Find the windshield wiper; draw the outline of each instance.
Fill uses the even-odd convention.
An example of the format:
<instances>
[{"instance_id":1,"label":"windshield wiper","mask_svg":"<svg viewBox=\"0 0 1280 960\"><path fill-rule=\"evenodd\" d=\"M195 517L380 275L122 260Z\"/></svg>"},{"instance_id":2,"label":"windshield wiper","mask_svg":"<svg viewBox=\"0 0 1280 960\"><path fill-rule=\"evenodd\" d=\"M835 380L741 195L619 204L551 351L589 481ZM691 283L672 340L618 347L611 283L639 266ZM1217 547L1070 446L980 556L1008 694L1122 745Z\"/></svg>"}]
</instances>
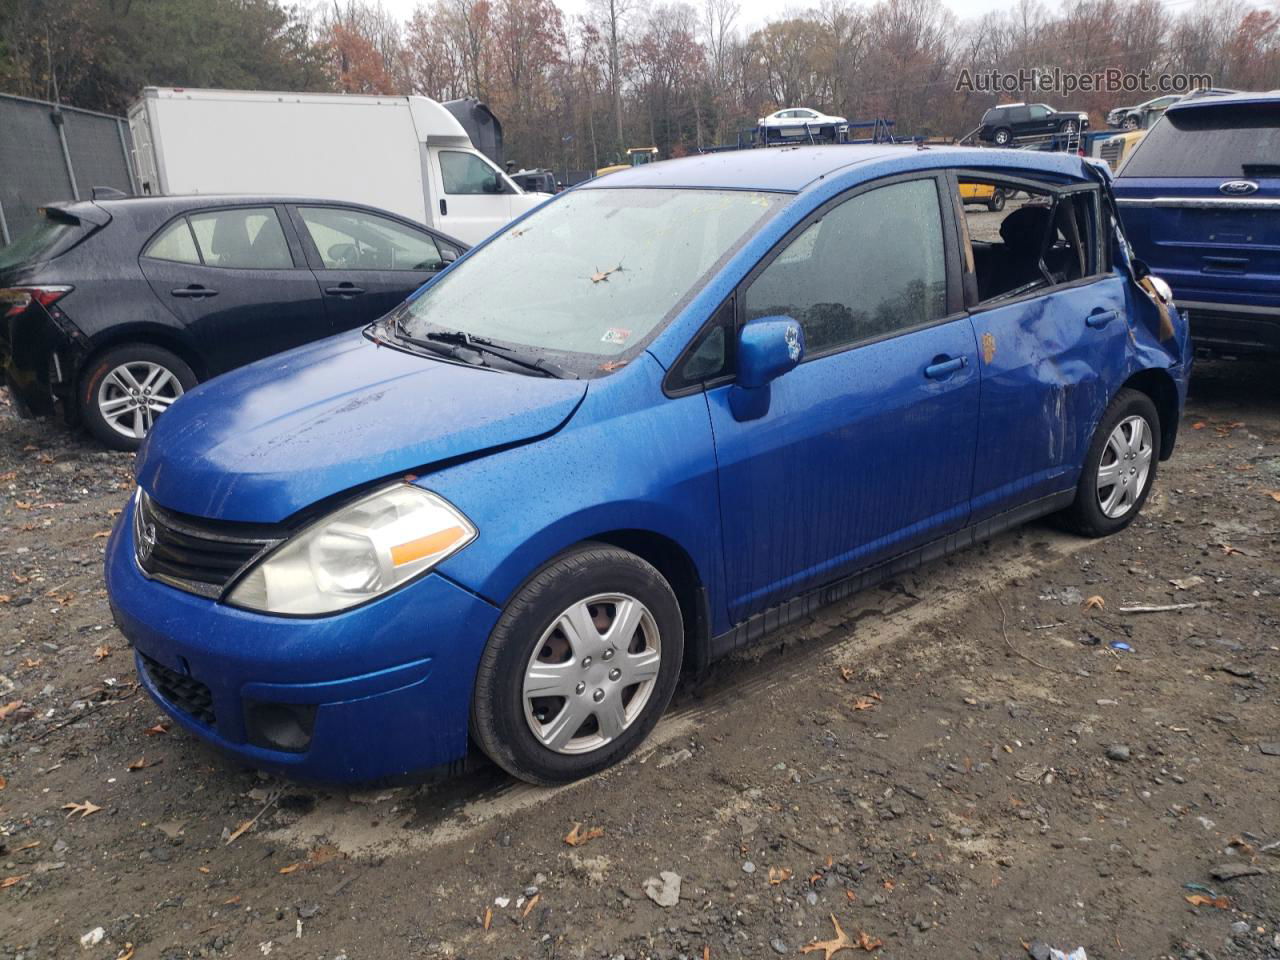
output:
<instances>
[{"instance_id":1,"label":"windshield wiper","mask_svg":"<svg viewBox=\"0 0 1280 960\"><path fill-rule=\"evenodd\" d=\"M499 346L492 341L484 338L472 336L464 331L434 331L424 334L426 338L432 341L464 347L481 354L487 354L498 357L515 366L558 379L578 379L578 374L543 358L528 360L514 351Z\"/></svg>"},{"instance_id":2,"label":"windshield wiper","mask_svg":"<svg viewBox=\"0 0 1280 960\"><path fill-rule=\"evenodd\" d=\"M471 365L485 365L477 350L464 351L459 343L436 340L425 340L408 334L403 324L403 317L398 313L389 318L396 337L403 342L438 355L443 356Z\"/></svg>"}]
</instances>

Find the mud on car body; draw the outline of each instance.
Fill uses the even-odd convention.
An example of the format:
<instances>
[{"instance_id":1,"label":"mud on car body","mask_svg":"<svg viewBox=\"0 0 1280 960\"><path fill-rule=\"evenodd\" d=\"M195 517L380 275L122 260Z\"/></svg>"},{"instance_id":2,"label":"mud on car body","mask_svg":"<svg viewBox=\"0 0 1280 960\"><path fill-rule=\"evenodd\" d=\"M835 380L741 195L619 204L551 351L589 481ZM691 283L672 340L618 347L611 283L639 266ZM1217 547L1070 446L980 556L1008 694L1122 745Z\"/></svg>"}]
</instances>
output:
<instances>
[{"instance_id":1,"label":"mud on car body","mask_svg":"<svg viewBox=\"0 0 1280 960\"><path fill-rule=\"evenodd\" d=\"M261 767L318 779L358 780L459 763L472 741L509 772L537 783L563 782L603 769L632 751L658 721L679 675L876 580L1048 512L1094 537L1122 529L1138 513L1174 440L1187 378L1186 335L1179 313L1138 282L1110 206L1108 172L1073 156L952 149L810 147L701 156L629 170L567 191L472 250L381 322L249 366L189 392L157 424L138 457L138 488L107 542L106 579L115 618L134 645L141 682L166 711L193 733ZM987 242L975 261L958 188L962 180L1030 191L1045 202L1014 211L1008 240Z\"/></svg>"}]
</instances>

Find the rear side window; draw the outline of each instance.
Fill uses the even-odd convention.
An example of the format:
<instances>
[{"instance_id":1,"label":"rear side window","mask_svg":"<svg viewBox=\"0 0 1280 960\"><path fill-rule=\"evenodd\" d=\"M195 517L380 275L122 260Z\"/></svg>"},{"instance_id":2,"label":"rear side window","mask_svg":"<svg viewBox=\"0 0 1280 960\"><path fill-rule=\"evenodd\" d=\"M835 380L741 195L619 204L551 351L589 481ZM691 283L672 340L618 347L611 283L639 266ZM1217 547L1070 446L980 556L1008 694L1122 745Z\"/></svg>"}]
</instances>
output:
<instances>
[{"instance_id":1,"label":"rear side window","mask_svg":"<svg viewBox=\"0 0 1280 960\"><path fill-rule=\"evenodd\" d=\"M255 269L288 269L294 267L286 239L273 207L219 210L192 215L189 219L205 265L226 268Z\"/></svg>"},{"instance_id":2,"label":"rear side window","mask_svg":"<svg viewBox=\"0 0 1280 960\"><path fill-rule=\"evenodd\" d=\"M186 218L180 218L166 228L154 238L144 251L143 255L151 258L190 264L200 264L200 256Z\"/></svg>"},{"instance_id":3,"label":"rear side window","mask_svg":"<svg viewBox=\"0 0 1280 960\"><path fill-rule=\"evenodd\" d=\"M940 318L946 314L946 270L940 207L934 180L930 179L889 184L858 195L831 209L797 236L752 282L744 297L745 320L774 315L791 316L804 328L807 353L814 355L911 328Z\"/></svg>"},{"instance_id":4,"label":"rear side window","mask_svg":"<svg viewBox=\"0 0 1280 960\"><path fill-rule=\"evenodd\" d=\"M1166 112L1138 146L1120 172L1120 177L1280 177L1280 103L1236 107L1204 107Z\"/></svg>"}]
</instances>

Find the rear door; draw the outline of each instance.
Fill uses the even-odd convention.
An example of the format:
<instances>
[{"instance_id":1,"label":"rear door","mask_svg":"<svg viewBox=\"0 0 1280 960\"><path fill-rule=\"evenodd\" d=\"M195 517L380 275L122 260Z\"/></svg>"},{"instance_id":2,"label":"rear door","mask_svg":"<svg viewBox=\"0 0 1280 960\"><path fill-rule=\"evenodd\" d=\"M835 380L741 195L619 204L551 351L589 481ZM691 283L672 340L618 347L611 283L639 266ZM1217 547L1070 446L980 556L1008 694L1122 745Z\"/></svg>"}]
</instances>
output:
<instances>
[{"instance_id":1,"label":"rear door","mask_svg":"<svg viewBox=\"0 0 1280 960\"><path fill-rule=\"evenodd\" d=\"M1138 256L1171 285L1182 306L1238 305L1249 309L1280 309L1280 100L1266 102L1211 104L1169 108L1134 150L1121 169L1114 188L1127 235Z\"/></svg>"},{"instance_id":2,"label":"rear door","mask_svg":"<svg viewBox=\"0 0 1280 960\"><path fill-rule=\"evenodd\" d=\"M410 222L358 208L321 204L289 206L310 264L324 296L324 309L335 331L363 326L382 316L460 255L461 248Z\"/></svg>"},{"instance_id":3,"label":"rear door","mask_svg":"<svg viewBox=\"0 0 1280 960\"><path fill-rule=\"evenodd\" d=\"M141 268L157 298L184 324L200 347L212 375L326 336L332 329L325 315L317 280L306 264L297 238L276 204L192 211L168 223L146 243L140 257Z\"/></svg>"}]
</instances>

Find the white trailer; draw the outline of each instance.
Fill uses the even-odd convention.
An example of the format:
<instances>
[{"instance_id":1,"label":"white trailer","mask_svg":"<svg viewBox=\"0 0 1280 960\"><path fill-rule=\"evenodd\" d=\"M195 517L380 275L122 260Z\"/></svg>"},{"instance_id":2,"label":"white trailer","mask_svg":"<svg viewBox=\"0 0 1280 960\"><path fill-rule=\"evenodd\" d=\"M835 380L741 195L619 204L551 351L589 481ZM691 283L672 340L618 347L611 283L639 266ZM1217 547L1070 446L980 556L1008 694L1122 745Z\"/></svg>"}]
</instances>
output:
<instances>
[{"instance_id":1,"label":"white trailer","mask_svg":"<svg viewBox=\"0 0 1280 960\"><path fill-rule=\"evenodd\" d=\"M474 244L547 198L546 194L526 193L472 144L459 121L439 103L425 97L251 92L147 87L127 114L134 144L134 161L139 193L161 195L227 193L304 196L362 203L390 210Z\"/></svg>"}]
</instances>

